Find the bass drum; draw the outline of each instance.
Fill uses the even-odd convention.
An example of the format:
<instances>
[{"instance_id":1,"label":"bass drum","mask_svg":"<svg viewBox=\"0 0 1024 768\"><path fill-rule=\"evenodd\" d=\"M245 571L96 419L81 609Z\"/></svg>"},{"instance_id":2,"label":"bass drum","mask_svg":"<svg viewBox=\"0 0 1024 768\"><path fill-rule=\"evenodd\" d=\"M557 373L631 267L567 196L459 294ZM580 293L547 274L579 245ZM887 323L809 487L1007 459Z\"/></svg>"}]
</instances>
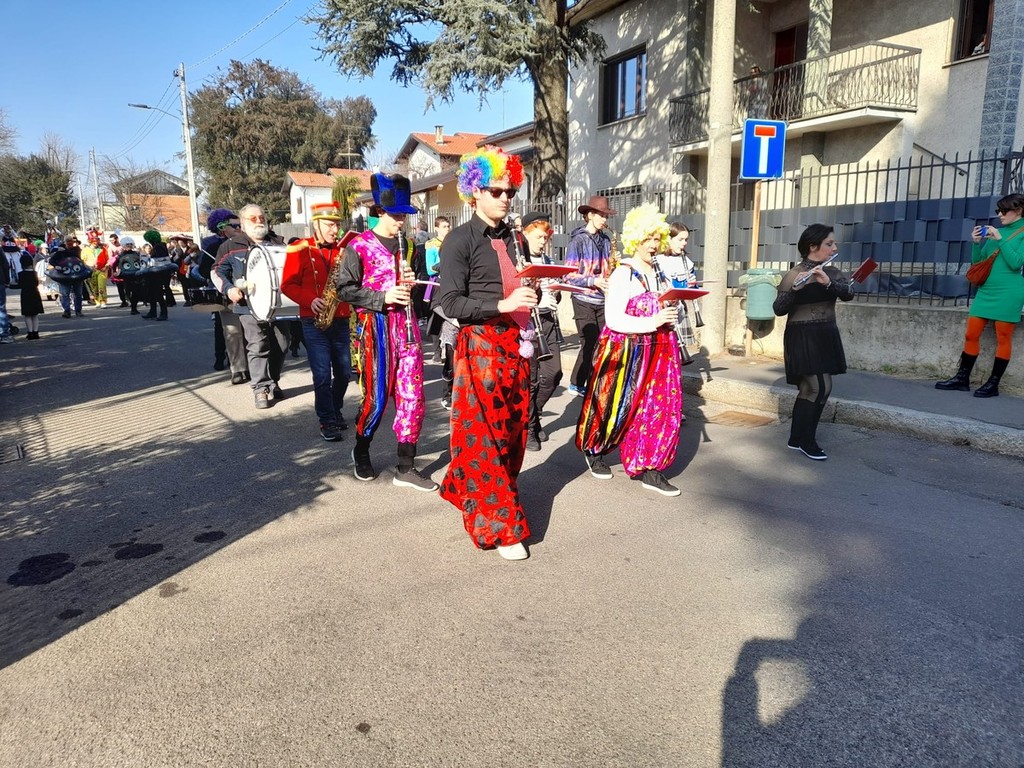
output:
<instances>
[{"instance_id":1,"label":"bass drum","mask_svg":"<svg viewBox=\"0 0 1024 768\"><path fill-rule=\"evenodd\" d=\"M253 317L262 322L298 319L299 311L297 303L283 294L280 289L287 247L279 245L255 245L248 253L246 271L246 301Z\"/></svg>"}]
</instances>

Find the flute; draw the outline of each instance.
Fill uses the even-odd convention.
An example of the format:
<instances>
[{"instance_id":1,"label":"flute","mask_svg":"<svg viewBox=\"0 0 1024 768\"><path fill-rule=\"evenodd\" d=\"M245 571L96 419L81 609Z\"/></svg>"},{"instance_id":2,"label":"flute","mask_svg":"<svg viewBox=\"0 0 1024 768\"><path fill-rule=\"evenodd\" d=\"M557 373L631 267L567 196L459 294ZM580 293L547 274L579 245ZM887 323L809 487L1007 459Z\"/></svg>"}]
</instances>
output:
<instances>
[{"instance_id":1,"label":"flute","mask_svg":"<svg viewBox=\"0 0 1024 768\"><path fill-rule=\"evenodd\" d=\"M404 282L404 272L405 244L403 240L403 234L400 229L397 234L398 246L398 250L395 263L396 273L396 286ZM410 301L405 306L406 345L414 345L416 341L414 329L415 322L414 313L410 295Z\"/></svg>"},{"instance_id":2,"label":"flute","mask_svg":"<svg viewBox=\"0 0 1024 768\"><path fill-rule=\"evenodd\" d=\"M677 321L673 326L677 341L677 345L680 352L682 365L687 365L693 362L693 357L689 352L684 338L682 329ZM672 286L671 282L667 278L661 267L656 255L652 253L652 259L651 263L655 271L656 277L660 288L666 289ZM681 305L683 302L675 302L678 311L685 311Z\"/></svg>"},{"instance_id":3,"label":"flute","mask_svg":"<svg viewBox=\"0 0 1024 768\"><path fill-rule=\"evenodd\" d=\"M798 288L802 286L810 280L814 269L821 267L822 268L830 263L838 257L839 253L837 252L824 261L816 265L809 270L796 277L793 283L793 288Z\"/></svg>"}]
</instances>

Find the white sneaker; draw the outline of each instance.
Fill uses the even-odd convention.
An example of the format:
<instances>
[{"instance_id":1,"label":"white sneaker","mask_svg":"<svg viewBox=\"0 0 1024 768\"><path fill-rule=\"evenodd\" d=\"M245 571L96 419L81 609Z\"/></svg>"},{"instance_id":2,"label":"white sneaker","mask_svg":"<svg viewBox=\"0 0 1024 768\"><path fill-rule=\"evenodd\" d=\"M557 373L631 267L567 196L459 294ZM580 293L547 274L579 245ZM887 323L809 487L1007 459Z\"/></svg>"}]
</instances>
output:
<instances>
[{"instance_id":1,"label":"white sneaker","mask_svg":"<svg viewBox=\"0 0 1024 768\"><path fill-rule=\"evenodd\" d=\"M520 541L514 544L505 546L499 544L496 548L498 553L503 559L510 560L524 560L528 558L529 554L525 547Z\"/></svg>"}]
</instances>

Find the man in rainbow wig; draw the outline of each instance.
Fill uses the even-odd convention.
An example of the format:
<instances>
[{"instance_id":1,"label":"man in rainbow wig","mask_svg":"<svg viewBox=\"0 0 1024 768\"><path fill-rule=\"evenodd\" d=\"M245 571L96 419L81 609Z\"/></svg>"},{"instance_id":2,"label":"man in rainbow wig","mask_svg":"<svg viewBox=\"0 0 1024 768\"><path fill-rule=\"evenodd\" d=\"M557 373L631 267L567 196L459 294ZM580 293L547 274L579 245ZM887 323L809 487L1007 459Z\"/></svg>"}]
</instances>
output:
<instances>
[{"instance_id":1,"label":"man in rainbow wig","mask_svg":"<svg viewBox=\"0 0 1024 768\"><path fill-rule=\"evenodd\" d=\"M415 468L414 461L425 412L423 388L423 365L418 324L410 309L411 290L415 276L408 264L402 228L407 214L418 212L411 204L411 188L408 178L377 173L370 178L374 203L370 217L378 217L373 228L357 235L345 248L337 286L337 298L356 307L359 384L362 397L356 421L356 443L353 453L355 478L371 482L377 475L370 460L370 445L390 398L395 400L396 413L393 428L397 438L398 465L393 478L393 485L428 492L437 490L437 484Z\"/></svg>"},{"instance_id":2,"label":"man in rainbow wig","mask_svg":"<svg viewBox=\"0 0 1024 768\"><path fill-rule=\"evenodd\" d=\"M524 178L520 160L491 145L462 156L458 174L458 195L475 209L470 221L454 229L443 242L440 255L441 275L438 301L445 316L458 321L451 417L451 462L441 488L441 496L462 510L465 528L478 548L495 548L504 559L521 560L529 557L523 542L529 535L527 520L520 502L517 480L525 452L529 395L529 358L532 353L530 311L538 302L537 290L522 286L515 264L517 252L526 252L522 237L505 222L513 199Z\"/></svg>"}]
</instances>

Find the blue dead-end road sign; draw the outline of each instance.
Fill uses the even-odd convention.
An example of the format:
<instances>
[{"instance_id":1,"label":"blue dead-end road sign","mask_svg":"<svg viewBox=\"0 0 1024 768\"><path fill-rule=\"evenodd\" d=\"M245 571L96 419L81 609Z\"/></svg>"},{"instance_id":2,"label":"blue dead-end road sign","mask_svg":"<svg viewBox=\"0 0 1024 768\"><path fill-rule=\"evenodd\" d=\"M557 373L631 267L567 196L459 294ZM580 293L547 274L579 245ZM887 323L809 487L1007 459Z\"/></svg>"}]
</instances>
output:
<instances>
[{"instance_id":1,"label":"blue dead-end road sign","mask_svg":"<svg viewBox=\"0 0 1024 768\"><path fill-rule=\"evenodd\" d=\"M782 178L784 169L786 122L780 121L747 119L744 124L741 149L741 157L740 178L745 179L759 179Z\"/></svg>"}]
</instances>

